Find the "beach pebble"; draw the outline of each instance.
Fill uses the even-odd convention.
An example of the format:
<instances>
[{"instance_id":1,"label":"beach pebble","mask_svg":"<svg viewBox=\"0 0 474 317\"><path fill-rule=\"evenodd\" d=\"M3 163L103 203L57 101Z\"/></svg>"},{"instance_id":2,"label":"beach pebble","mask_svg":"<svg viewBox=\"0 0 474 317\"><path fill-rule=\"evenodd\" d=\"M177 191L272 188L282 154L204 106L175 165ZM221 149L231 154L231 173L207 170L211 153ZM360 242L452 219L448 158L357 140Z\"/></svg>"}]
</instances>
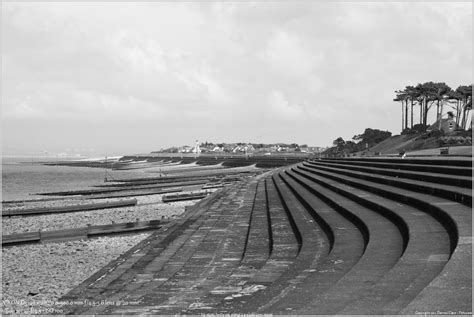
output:
<instances>
[{"instance_id":1,"label":"beach pebble","mask_svg":"<svg viewBox=\"0 0 474 317\"><path fill-rule=\"evenodd\" d=\"M2 297L3 303L0 314L45 314L58 313L61 307L56 307L48 301L56 301L95 272L113 260L150 235L150 233L116 237L102 237L94 239L43 244L27 245L15 247L2 248ZM71 252L72 247L77 252Z\"/></svg>"}]
</instances>

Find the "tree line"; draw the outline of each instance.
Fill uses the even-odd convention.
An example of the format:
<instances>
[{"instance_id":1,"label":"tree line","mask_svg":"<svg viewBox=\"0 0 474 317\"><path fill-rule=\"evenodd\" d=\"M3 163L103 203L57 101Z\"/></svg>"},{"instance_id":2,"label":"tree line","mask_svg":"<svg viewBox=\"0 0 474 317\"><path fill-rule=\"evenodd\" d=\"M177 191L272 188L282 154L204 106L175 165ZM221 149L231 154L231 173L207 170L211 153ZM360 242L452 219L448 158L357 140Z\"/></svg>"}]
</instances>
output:
<instances>
[{"instance_id":1,"label":"tree line","mask_svg":"<svg viewBox=\"0 0 474 317\"><path fill-rule=\"evenodd\" d=\"M366 128L363 134L353 135L352 140L346 141L341 137L339 137L333 141L333 147L326 150L323 154L329 156L338 156L366 150L390 137L391 137L392 133L388 131L384 131L376 129Z\"/></svg>"},{"instance_id":2,"label":"tree line","mask_svg":"<svg viewBox=\"0 0 474 317\"><path fill-rule=\"evenodd\" d=\"M409 129L419 129L421 133L426 130L428 126L427 119L429 111L436 105L436 118L439 123L446 106L451 108L457 125L463 130L467 129L466 125L469 117L469 113L472 108L472 85L461 85L454 90L443 82L436 83L432 82L428 82L414 86L407 86L402 90L395 91L396 95L393 101L401 102L402 108L402 131ZM415 107L419 107L418 124L414 122Z\"/></svg>"}]
</instances>

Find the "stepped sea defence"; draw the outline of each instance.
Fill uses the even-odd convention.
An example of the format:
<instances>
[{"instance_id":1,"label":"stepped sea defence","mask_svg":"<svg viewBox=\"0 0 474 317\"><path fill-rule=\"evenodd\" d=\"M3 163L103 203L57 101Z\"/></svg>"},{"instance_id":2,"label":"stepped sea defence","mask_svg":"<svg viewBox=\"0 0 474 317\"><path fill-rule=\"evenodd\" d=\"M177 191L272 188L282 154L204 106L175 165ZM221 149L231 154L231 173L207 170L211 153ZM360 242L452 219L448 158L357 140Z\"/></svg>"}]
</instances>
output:
<instances>
[{"instance_id":1,"label":"stepped sea defence","mask_svg":"<svg viewBox=\"0 0 474 317\"><path fill-rule=\"evenodd\" d=\"M71 304L65 308L68 313L130 314L135 313L170 314L233 313L306 314L413 314L432 311L471 313L472 250L470 160L393 159L389 160L346 159L309 161L274 169L234 184L209 196L190 209L182 219L170 224L166 232L157 232L64 296L62 300L111 300L129 303L118 307L112 304L93 307ZM460 177L452 177L451 170Z\"/></svg>"}]
</instances>

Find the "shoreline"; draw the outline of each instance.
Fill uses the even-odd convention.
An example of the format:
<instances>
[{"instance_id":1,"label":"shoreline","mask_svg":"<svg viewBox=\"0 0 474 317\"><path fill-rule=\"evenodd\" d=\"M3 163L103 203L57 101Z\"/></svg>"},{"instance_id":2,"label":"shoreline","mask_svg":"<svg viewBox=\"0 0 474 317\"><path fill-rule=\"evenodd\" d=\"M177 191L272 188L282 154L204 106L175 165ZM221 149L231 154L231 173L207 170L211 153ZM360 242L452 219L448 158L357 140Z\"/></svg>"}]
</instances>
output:
<instances>
[{"instance_id":1,"label":"shoreline","mask_svg":"<svg viewBox=\"0 0 474 317\"><path fill-rule=\"evenodd\" d=\"M38 314L61 313L60 307L43 304L56 301L98 271L161 229L140 233L127 233L84 240L78 240L9 246L2 249L3 264L2 269L2 286L4 303L1 314ZM162 202L164 193L148 193L140 197L134 182L131 182L129 190L123 190L127 197L137 199L137 205L102 209L35 215L2 217L2 235L29 232L63 230L99 225L157 220L167 220L171 225L185 216L187 207L197 204L202 200ZM50 208L121 200L113 197L80 196L76 195L46 198L2 201L2 209L13 210L40 208ZM224 179L228 174L236 176L245 171L243 178L264 171L254 166L224 168L220 165L202 166L195 164L186 164L163 168L174 178L178 175L186 179L198 175L220 176ZM64 186L60 190L69 189L68 180L77 181L74 177L94 177L98 183L101 172L83 172L74 166L71 174L64 173L62 169L56 170L62 177L61 181ZM127 178L148 178L158 175L137 169L135 173L125 173L117 171L116 177ZM33 173L39 170L26 166L18 169L25 186L21 188L26 191L35 190L26 186L31 179L22 175L27 171ZM93 189L94 179L84 181L84 188ZM40 186L45 182L55 182L56 178L47 176L44 181L34 183ZM56 172L47 166L38 171L48 174ZM186 186L187 190L199 190L203 185ZM47 186L47 190L56 190L56 186ZM95 170L90 167L83 167L90 171ZM74 184L69 187L79 187Z\"/></svg>"}]
</instances>

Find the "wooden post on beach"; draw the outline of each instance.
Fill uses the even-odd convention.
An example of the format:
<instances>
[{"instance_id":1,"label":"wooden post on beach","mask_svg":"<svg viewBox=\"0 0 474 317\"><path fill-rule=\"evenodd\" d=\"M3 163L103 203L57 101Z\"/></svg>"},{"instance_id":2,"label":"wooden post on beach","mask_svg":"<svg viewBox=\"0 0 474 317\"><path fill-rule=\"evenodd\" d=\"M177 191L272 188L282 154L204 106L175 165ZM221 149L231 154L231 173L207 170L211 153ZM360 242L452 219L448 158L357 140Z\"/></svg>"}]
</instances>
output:
<instances>
[{"instance_id":1,"label":"wooden post on beach","mask_svg":"<svg viewBox=\"0 0 474 317\"><path fill-rule=\"evenodd\" d=\"M104 183L108 182L107 181L107 161L108 157L106 155L105 157L105 165L104 172L105 170Z\"/></svg>"}]
</instances>

